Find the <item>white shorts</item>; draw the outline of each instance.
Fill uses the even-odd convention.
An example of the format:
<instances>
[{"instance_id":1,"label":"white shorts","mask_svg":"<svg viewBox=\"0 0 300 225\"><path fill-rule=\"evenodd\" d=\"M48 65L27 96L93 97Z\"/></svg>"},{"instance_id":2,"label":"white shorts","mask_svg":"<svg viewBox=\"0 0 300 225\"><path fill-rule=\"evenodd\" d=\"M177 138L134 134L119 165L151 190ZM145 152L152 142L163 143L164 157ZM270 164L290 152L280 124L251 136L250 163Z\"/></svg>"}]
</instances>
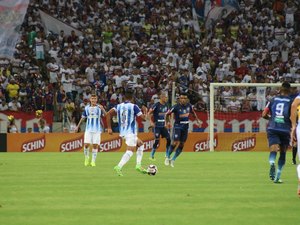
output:
<instances>
[{"instance_id":1,"label":"white shorts","mask_svg":"<svg viewBox=\"0 0 300 225\"><path fill-rule=\"evenodd\" d=\"M138 139L137 134L128 134L124 136L123 135L123 139L125 139L125 142L127 146L135 147L137 144Z\"/></svg>"},{"instance_id":2,"label":"white shorts","mask_svg":"<svg viewBox=\"0 0 300 225\"><path fill-rule=\"evenodd\" d=\"M84 135L84 143L91 144L95 144L100 145L101 137L101 132L85 132Z\"/></svg>"}]
</instances>

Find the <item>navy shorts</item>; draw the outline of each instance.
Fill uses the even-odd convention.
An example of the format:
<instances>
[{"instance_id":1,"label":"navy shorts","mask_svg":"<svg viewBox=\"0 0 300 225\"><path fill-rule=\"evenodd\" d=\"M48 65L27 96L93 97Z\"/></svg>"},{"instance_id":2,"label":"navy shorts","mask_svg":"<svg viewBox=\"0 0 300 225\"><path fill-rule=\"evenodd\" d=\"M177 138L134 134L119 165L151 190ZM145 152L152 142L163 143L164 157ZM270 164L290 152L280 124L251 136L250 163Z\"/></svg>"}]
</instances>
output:
<instances>
[{"instance_id":1,"label":"navy shorts","mask_svg":"<svg viewBox=\"0 0 300 225\"><path fill-rule=\"evenodd\" d=\"M174 141L178 141L183 143L187 140L188 134L188 129L176 128L174 128L173 131L173 139Z\"/></svg>"},{"instance_id":2,"label":"navy shorts","mask_svg":"<svg viewBox=\"0 0 300 225\"><path fill-rule=\"evenodd\" d=\"M169 132L166 127L155 127L153 133L154 131L155 138L158 139L159 139L160 135L162 138L170 139L170 135Z\"/></svg>"},{"instance_id":3,"label":"navy shorts","mask_svg":"<svg viewBox=\"0 0 300 225\"><path fill-rule=\"evenodd\" d=\"M285 132L281 131L269 130L267 132L267 136L269 144L269 146L276 144L284 146L289 146L290 142L290 133Z\"/></svg>"}]
</instances>

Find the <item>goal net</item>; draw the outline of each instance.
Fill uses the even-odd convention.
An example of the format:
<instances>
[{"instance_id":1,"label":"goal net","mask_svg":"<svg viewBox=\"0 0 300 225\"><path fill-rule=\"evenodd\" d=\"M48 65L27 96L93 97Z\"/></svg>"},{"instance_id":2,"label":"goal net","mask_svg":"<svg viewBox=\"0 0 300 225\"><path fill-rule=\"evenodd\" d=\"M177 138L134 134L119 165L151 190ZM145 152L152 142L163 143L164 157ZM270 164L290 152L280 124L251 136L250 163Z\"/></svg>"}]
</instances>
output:
<instances>
[{"instance_id":1,"label":"goal net","mask_svg":"<svg viewBox=\"0 0 300 225\"><path fill-rule=\"evenodd\" d=\"M261 117L262 112L267 102L275 96L279 91L281 83L210 83L210 89L209 112L208 116L209 121L208 125L209 135L209 145L210 151L232 151L267 150L268 148L266 132L268 121ZM295 87L299 87L299 84L291 84ZM292 89L296 92L297 88Z\"/></svg>"}]
</instances>

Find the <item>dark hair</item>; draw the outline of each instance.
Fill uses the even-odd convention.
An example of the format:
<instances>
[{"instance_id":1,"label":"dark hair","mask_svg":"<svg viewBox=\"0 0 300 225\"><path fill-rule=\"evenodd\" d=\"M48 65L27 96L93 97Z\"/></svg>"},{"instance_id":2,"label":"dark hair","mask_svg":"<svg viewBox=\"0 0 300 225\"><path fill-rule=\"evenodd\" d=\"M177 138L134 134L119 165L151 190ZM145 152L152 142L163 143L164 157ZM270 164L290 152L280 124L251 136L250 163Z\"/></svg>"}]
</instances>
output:
<instances>
[{"instance_id":1,"label":"dark hair","mask_svg":"<svg viewBox=\"0 0 300 225\"><path fill-rule=\"evenodd\" d=\"M289 82L286 81L282 83L281 87L280 92L285 95L289 95L291 90L291 86Z\"/></svg>"},{"instance_id":2,"label":"dark hair","mask_svg":"<svg viewBox=\"0 0 300 225\"><path fill-rule=\"evenodd\" d=\"M132 99L134 94L134 90L132 89L126 89L125 92L125 98L128 99Z\"/></svg>"},{"instance_id":3,"label":"dark hair","mask_svg":"<svg viewBox=\"0 0 300 225\"><path fill-rule=\"evenodd\" d=\"M189 95L185 92L181 92L180 95L187 96Z\"/></svg>"},{"instance_id":4,"label":"dark hair","mask_svg":"<svg viewBox=\"0 0 300 225\"><path fill-rule=\"evenodd\" d=\"M284 81L281 86L283 88L288 89L292 86L291 85L289 82L285 81Z\"/></svg>"}]
</instances>

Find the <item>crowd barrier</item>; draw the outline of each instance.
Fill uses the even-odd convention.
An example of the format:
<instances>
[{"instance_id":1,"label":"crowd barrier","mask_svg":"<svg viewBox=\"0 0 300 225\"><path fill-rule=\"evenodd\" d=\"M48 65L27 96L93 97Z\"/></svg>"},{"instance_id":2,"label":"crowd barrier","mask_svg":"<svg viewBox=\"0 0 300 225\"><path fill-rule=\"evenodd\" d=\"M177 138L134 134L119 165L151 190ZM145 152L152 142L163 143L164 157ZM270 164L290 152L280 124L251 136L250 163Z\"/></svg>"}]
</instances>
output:
<instances>
[{"instance_id":1,"label":"crowd barrier","mask_svg":"<svg viewBox=\"0 0 300 225\"><path fill-rule=\"evenodd\" d=\"M71 152L82 151L84 143L83 140L84 133L51 133L47 134L41 133L18 133L14 134L10 133L8 134L0 134L0 151L15 152ZM214 140L215 151L268 151L268 146L266 133L216 133ZM195 133L190 133L184 147L184 151L189 152L196 152L209 151L209 146L208 133L204 133L194 132ZM105 133L101 134L101 143L98 151L108 152L117 151L125 151L125 144L121 137L116 133L112 135ZM145 151L151 151L154 141L153 133L139 133L139 137L144 141ZM165 139L161 139L160 145L156 151L165 151L165 147L166 143Z\"/></svg>"}]
</instances>

